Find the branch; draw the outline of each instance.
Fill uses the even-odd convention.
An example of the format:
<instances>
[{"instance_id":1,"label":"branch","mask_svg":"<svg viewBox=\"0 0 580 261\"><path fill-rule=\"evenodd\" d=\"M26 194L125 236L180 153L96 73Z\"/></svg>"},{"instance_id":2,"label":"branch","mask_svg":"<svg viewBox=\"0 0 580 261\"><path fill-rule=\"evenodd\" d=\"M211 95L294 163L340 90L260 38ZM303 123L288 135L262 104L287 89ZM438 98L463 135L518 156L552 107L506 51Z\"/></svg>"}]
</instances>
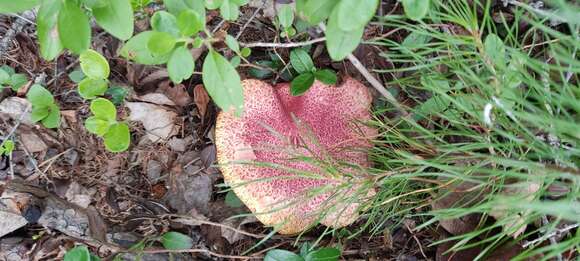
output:
<instances>
[{"instance_id":1,"label":"branch","mask_svg":"<svg viewBox=\"0 0 580 261\"><path fill-rule=\"evenodd\" d=\"M325 41L325 37L320 37L322 38L319 38L303 42L281 43L266 43L262 42L246 43L241 43L239 44L243 47L253 48L255 47L266 48L291 48L304 46L311 45L315 43L321 42Z\"/></svg>"},{"instance_id":2,"label":"branch","mask_svg":"<svg viewBox=\"0 0 580 261\"><path fill-rule=\"evenodd\" d=\"M385 87L373 76L355 56L352 53L347 56L347 58L353 65L365 78L375 89L393 105L394 105L399 112L405 117L409 116L409 114L403 106L393 97L391 93L387 91ZM325 25L321 23L319 26L322 31L326 31Z\"/></svg>"}]
</instances>

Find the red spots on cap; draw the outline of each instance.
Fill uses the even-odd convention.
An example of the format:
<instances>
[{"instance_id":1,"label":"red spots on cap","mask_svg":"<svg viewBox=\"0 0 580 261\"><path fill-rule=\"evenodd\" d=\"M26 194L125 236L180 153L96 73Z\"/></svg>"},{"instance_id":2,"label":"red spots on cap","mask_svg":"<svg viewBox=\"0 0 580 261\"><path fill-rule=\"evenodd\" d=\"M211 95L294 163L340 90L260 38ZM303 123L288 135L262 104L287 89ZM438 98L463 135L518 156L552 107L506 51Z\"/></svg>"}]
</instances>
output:
<instances>
[{"instance_id":1,"label":"red spots on cap","mask_svg":"<svg viewBox=\"0 0 580 261\"><path fill-rule=\"evenodd\" d=\"M352 168L336 168L346 173L332 173L325 168L329 164L337 166L344 162L363 167L369 167L366 150L372 146L369 141L376 134L376 130L360 123L370 120L370 107L372 98L366 87L356 80L348 78L339 86L330 86L317 82L302 96L290 96L289 84L279 84L275 87L258 80L243 80L245 103L244 115L240 119L227 112L220 113L216 125L216 144L219 164L225 180L244 203L255 213L257 218L266 225L276 225L283 224L279 232L286 234L294 234L302 231L317 220L322 211L328 211L327 215L319 221L328 226L341 227L350 224L358 217L357 211L360 201L355 201L342 204L333 203L336 195L347 196L354 193L359 188L356 181L361 179ZM344 183L352 184L341 191L337 188ZM306 195L322 188L326 188L323 193Z\"/></svg>"}]
</instances>

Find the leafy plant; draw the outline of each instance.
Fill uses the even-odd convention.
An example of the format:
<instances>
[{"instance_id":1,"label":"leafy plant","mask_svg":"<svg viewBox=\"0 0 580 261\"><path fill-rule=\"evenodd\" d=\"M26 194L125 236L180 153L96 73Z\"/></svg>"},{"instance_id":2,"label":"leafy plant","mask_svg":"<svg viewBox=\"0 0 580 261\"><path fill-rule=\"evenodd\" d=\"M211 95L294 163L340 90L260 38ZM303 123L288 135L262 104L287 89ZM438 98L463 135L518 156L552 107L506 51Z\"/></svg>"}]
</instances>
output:
<instances>
[{"instance_id":1,"label":"leafy plant","mask_svg":"<svg viewBox=\"0 0 580 261\"><path fill-rule=\"evenodd\" d=\"M374 15L379 5L380 0L343 0L339 1L331 0L298 0L296 6L298 14L312 25L316 25L328 19L326 26L326 44L330 57L334 60L342 60L356 48L360 42L363 34L364 28Z\"/></svg>"},{"instance_id":2,"label":"leafy plant","mask_svg":"<svg viewBox=\"0 0 580 261\"><path fill-rule=\"evenodd\" d=\"M45 127L50 128L57 128L60 124L60 110L59 106L55 104L54 98L50 92L42 86L38 84L34 84L28 92L26 96L28 100L32 105L32 109L31 118L33 122L41 122Z\"/></svg>"},{"instance_id":3,"label":"leafy plant","mask_svg":"<svg viewBox=\"0 0 580 261\"><path fill-rule=\"evenodd\" d=\"M297 30L293 28L294 16L294 12L291 5L282 5L282 7L278 10L277 19L278 24L283 28L283 31L282 36L285 37L291 37L295 35Z\"/></svg>"},{"instance_id":4,"label":"leafy plant","mask_svg":"<svg viewBox=\"0 0 580 261\"><path fill-rule=\"evenodd\" d=\"M94 116L89 117L85 122L85 126L89 132L103 138L107 149L112 152L119 152L127 150L130 144L130 134L128 125L125 123L121 123L116 120L117 112L113 103L106 99L102 98L98 98L91 101L90 110Z\"/></svg>"},{"instance_id":5,"label":"leafy plant","mask_svg":"<svg viewBox=\"0 0 580 261\"><path fill-rule=\"evenodd\" d=\"M0 89L7 87L11 87L12 91L17 91L24 85L28 82L28 78L25 74L15 73L14 69L6 65L3 65L0 69Z\"/></svg>"},{"instance_id":6,"label":"leafy plant","mask_svg":"<svg viewBox=\"0 0 580 261\"><path fill-rule=\"evenodd\" d=\"M329 69L325 69L321 70L316 69L312 60L307 52L302 49L293 49L290 54L290 60L291 64L295 70L300 74L292 80L291 85L291 95L298 96L304 94L314 83L315 79L316 79L323 83L328 84L335 84L337 81L337 77L335 72Z\"/></svg>"},{"instance_id":7,"label":"leafy plant","mask_svg":"<svg viewBox=\"0 0 580 261\"><path fill-rule=\"evenodd\" d=\"M301 248L299 254L294 253L286 250L278 249L269 250L264 258L264 261L280 261L284 260L293 261L330 261L339 260L340 254L340 249L330 247L322 248L314 250L307 241Z\"/></svg>"},{"instance_id":8,"label":"leafy plant","mask_svg":"<svg viewBox=\"0 0 580 261\"><path fill-rule=\"evenodd\" d=\"M37 18L38 27L37 32L40 44L41 54L45 59L50 60L55 58L66 48L77 54L80 54L89 48L91 40L91 32L90 19L89 15L92 15L97 23L107 32L121 40L127 40L132 36L134 24L133 12L130 0L102 0L98 1L84 0L77 1L73 0L46 0L44 1L37 1L40 5Z\"/></svg>"}]
</instances>

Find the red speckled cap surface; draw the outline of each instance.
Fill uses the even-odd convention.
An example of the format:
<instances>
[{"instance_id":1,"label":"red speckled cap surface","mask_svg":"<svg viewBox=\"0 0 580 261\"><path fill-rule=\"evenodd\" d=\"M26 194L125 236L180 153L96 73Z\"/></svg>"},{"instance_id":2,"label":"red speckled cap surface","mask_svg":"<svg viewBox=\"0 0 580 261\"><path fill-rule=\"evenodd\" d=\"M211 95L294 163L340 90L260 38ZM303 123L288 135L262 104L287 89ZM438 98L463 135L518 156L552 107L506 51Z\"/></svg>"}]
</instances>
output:
<instances>
[{"instance_id":1,"label":"red speckled cap surface","mask_svg":"<svg viewBox=\"0 0 580 261\"><path fill-rule=\"evenodd\" d=\"M260 221L267 225L281 225L279 232L285 234L293 234L303 231L319 218L321 211L329 211L320 221L326 226L341 227L350 224L358 217L357 210L359 200L346 203L337 204L332 201L337 195L341 197L350 195L361 186L357 185L357 172L354 167L343 167L345 162L363 167L370 167L366 150L372 146L368 140L376 135L376 130L360 123L370 120L371 95L366 87L356 80L348 78L339 87L325 85L317 81L304 95L296 97L290 95L288 84L280 84L274 87L260 80L247 80L243 81L245 111L243 117L237 118L229 113L221 112L216 122L216 142L218 161L226 183L233 187L236 194L252 211ZM327 166L331 165L342 171L330 175ZM327 188L322 192L307 197L306 194L320 188ZM349 183L348 188L340 190L336 187ZM311 176L298 175L297 171ZM370 190L362 194L373 194ZM341 203L345 200L333 200ZM345 197L350 200L354 197Z\"/></svg>"}]
</instances>

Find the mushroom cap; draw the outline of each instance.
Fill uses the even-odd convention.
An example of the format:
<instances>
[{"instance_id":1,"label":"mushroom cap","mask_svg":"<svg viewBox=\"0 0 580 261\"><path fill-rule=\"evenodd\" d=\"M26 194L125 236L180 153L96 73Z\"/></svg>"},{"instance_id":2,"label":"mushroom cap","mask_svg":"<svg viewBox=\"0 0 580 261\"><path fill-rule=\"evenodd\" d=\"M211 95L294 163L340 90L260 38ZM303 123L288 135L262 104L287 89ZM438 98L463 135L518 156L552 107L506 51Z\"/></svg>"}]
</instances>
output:
<instances>
[{"instance_id":1,"label":"mushroom cap","mask_svg":"<svg viewBox=\"0 0 580 261\"><path fill-rule=\"evenodd\" d=\"M246 80L242 81L244 98L244 115L239 118L228 112L221 112L218 116L216 124L216 137L217 159L225 181L262 223L271 226L278 226L280 234L295 234L305 230L318 220L324 225L334 227L343 227L355 221L358 217L359 198L347 202L337 199L337 195L347 198L361 188L355 180L359 179L353 166L370 167L367 152L371 145L369 139L377 134L376 129L360 124L371 119L370 108L372 98L366 86L351 78L346 78L340 86L328 86L317 81L303 96L291 96L289 84L279 84L274 87L260 80ZM307 162L304 157L329 160L333 162L348 162L351 166L338 170L352 174L342 173L331 175L319 164ZM338 190L338 186L347 182L352 185L343 190ZM325 187L324 191L306 196L306 193ZM312 174L313 176L298 175L295 171L300 171ZM364 192L365 195L374 194L374 190Z\"/></svg>"}]
</instances>

